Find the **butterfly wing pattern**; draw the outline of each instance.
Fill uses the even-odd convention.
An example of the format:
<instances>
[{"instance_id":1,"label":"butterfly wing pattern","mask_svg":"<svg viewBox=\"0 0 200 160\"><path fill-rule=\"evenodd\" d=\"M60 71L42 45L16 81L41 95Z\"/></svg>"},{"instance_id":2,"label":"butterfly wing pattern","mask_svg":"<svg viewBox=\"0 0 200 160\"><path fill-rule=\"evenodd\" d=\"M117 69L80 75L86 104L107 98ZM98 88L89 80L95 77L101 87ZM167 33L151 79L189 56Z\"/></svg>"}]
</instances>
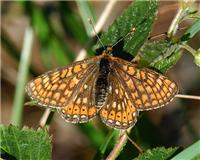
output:
<instances>
[{"instance_id":1,"label":"butterfly wing pattern","mask_svg":"<svg viewBox=\"0 0 200 160\"><path fill-rule=\"evenodd\" d=\"M86 122L95 116L97 112L96 107L95 109L93 98L90 98L92 93L93 85L95 77L97 73L98 68L95 62L100 58L95 56L94 58L88 59L82 61L76 62L70 65L50 71L44 74L29 82L26 87L26 91L33 101L34 100L38 105L45 106L52 109L57 109L67 121L76 123L77 122Z\"/></svg>"},{"instance_id":2,"label":"butterfly wing pattern","mask_svg":"<svg viewBox=\"0 0 200 160\"><path fill-rule=\"evenodd\" d=\"M109 79L110 84L109 87L109 91L106 104L104 105L100 111L100 116L103 122L107 125L114 128L121 129L126 129L132 126L136 123L137 117L137 113L136 109L134 105L130 100L127 92L120 82L121 81L117 78L115 77L117 76L114 71L113 73L110 74Z\"/></svg>"},{"instance_id":3,"label":"butterfly wing pattern","mask_svg":"<svg viewBox=\"0 0 200 160\"><path fill-rule=\"evenodd\" d=\"M108 54L105 51L102 55L92 58L73 63L64 67L53 70L42 75L31 81L27 85L26 90L31 99L37 102L39 105L58 110L58 111L67 122L78 123L87 122L93 118L98 114L104 123L109 126L118 129L126 129L134 125L137 119L138 111L150 110L164 106L172 100L178 90L177 84L166 77L149 69L144 68L142 69L138 69L135 64Z\"/></svg>"},{"instance_id":4,"label":"butterfly wing pattern","mask_svg":"<svg viewBox=\"0 0 200 160\"><path fill-rule=\"evenodd\" d=\"M121 82L125 88L126 88L129 93L129 97L132 103L134 104L138 111L150 110L162 107L170 102L178 91L178 89L177 84L161 74L157 73L154 71L146 68L138 69L135 64L120 59L120 64L118 61L116 64L116 71L118 75L122 80ZM119 59L116 60L119 61Z\"/></svg>"}]
</instances>

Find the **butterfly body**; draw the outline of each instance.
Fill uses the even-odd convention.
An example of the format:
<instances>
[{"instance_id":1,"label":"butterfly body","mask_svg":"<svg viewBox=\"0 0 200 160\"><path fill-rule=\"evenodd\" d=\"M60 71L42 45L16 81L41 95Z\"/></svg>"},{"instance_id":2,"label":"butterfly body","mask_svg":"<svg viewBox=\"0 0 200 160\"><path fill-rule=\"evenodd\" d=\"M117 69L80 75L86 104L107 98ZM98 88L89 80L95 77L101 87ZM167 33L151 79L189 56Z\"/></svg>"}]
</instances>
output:
<instances>
[{"instance_id":1,"label":"butterfly body","mask_svg":"<svg viewBox=\"0 0 200 160\"><path fill-rule=\"evenodd\" d=\"M101 58L99 64L99 73L96 80L95 85L95 104L97 107L98 108L102 107L106 100L108 92L109 86L109 82L108 78L110 71L111 67L110 69L110 64L109 60L105 58Z\"/></svg>"},{"instance_id":2,"label":"butterfly body","mask_svg":"<svg viewBox=\"0 0 200 160\"><path fill-rule=\"evenodd\" d=\"M113 56L111 55L112 49L108 47L101 55L73 63L46 73L29 82L27 85L26 90L29 96L40 105L56 109L60 112L62 116L67 122L78 123L87 122L97 115L99 115L102 121L109 126L118 129L126 129L132 126L136 123L138 112L139 111L149 110L161 107L165 105L171 101L178 90L177 84L166 77L149 69L144 68L139 70L135 64L130 62Z\"/></svg>"}]
</instances>

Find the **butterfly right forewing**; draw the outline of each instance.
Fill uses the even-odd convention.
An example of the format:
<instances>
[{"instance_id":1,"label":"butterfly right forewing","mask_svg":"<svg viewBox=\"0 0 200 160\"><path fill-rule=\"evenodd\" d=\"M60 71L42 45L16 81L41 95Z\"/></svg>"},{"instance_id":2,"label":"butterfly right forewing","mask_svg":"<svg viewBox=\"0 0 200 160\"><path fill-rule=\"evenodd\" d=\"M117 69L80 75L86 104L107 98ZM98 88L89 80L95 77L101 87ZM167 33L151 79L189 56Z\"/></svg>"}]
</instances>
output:
<instances>
[{"instance_id":1,"label":"butterfly right forewing","mask_svg":"<svg viewBox=\"0 0 200 160\"><path fill-rule=\"evenodd\" d=\"M117 71L118 76L122 79L121 83L126 87L128 92L129 92L129 97L131 100L135 105L138 110L149 110L161 107L165 105L170 102L178 91L178 87L177 87L176 83L164 76L151 70L146 68L140 69L137 68L135 64L126 61L120 60L120 63L115 63L116 73Z\"/></svg>"}]
</instances>

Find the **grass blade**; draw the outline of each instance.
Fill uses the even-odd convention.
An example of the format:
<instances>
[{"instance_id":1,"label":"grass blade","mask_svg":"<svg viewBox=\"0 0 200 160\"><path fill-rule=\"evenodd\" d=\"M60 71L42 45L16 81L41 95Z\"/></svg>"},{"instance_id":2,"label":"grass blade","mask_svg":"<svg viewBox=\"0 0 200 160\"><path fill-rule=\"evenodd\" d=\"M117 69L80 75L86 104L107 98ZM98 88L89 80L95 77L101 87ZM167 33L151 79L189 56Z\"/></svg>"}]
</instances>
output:
<instances>
[{"instance_id":1,"label":"grass blade","mask_svg":"<svg viewBox=\"0 0 200 160\"><path fill-rule=\"evenodd\" d=\"M22 117L23 106L24 98L24 94L25 90L24 90L27 79L29 66L30 62L31 53L33 40L33 31L31 27L27 27L25 33L24 39L23 46L20 59L19 68L18 72L16 88L14 98L13 108L11 120L12 122L12 124L20 126L21 125Z\"/></svg>"}]
</instances>

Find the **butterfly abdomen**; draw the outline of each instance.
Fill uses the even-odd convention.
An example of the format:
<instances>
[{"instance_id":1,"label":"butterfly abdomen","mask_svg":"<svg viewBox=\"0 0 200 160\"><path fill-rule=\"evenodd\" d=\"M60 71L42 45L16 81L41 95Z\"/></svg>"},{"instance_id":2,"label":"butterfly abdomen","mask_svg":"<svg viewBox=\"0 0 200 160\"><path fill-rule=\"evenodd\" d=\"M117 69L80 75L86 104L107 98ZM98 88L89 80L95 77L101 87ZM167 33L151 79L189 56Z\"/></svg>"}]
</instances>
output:
<instances>
[{"instance_id":1,"label":"butterfly abdomen","mask_svg":"<svg viewBox=\"0 0 200 160\"><path fill-rule=\"evenodd\" d=\"M110 64L108 59L103 58L100 60L99 67L99 72L95 85L95 104L97 107L101 107L104 103L107 97L108 91L108 76L110 72Z\"/></svg>"}]
</instances>

